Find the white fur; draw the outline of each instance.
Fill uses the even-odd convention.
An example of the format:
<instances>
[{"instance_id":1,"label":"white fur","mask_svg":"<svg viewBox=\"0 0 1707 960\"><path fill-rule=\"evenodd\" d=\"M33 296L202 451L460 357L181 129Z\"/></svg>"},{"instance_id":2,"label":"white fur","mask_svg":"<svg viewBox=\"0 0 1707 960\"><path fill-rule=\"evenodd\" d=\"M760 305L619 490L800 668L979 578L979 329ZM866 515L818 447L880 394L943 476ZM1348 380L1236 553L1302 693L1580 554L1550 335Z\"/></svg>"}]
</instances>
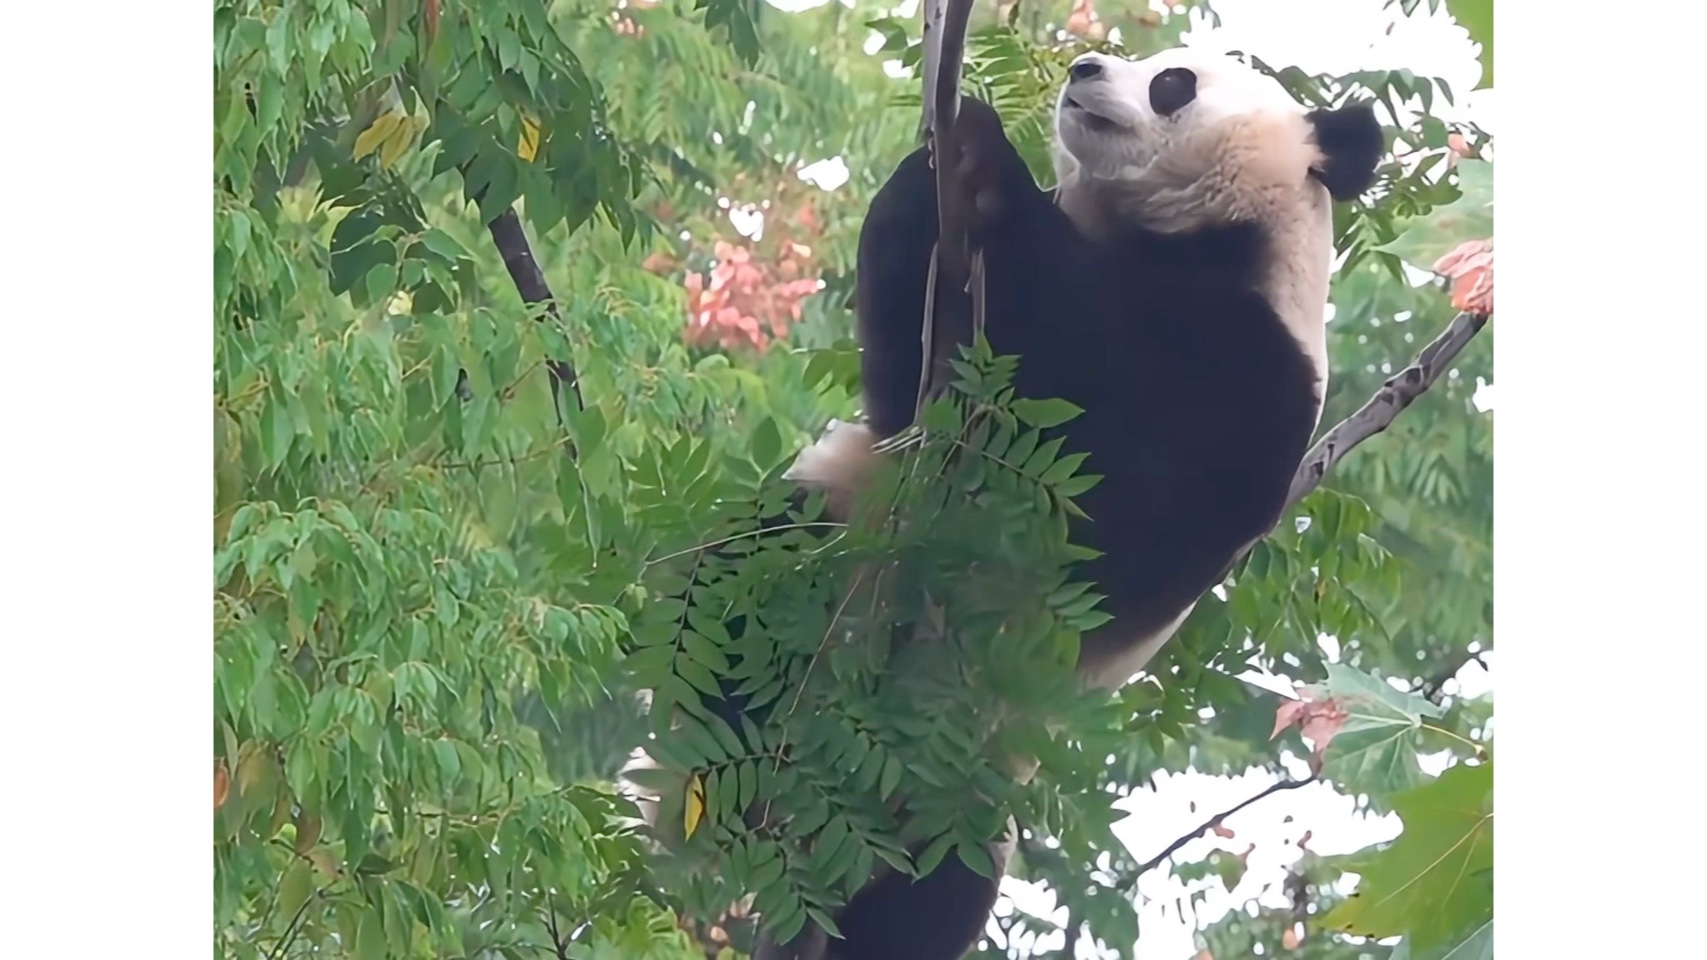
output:
<instances>
[{"instance_id":1,"label":"white fur","mask_svg":"<svg viewBox=\"0 0 1707 960\"><path fill-rule=\"evenodd\" d=\"M1098 645L1101 649L1119 651L1105 659L1092 656L1082 656L1079 665L1079 673L1084 686L1090 689L1117 690L1139 673L1173 636L1195 608L1196 600L1169 623L1134 642L1116 644L1106 643Z\"/></svg>"},{"instance_id":2,"label":"white fur","mask_svg":"<svg viewBox=\"0 0 1707 960\"><path fill-rule=\"evenodd\" d=\"M826 491L828 500L825 511L834 520L846 520L851 513L856 492L863 488L877 462L873 446L878 440L866 424L847 423L832 418L816 442L802 451L782 477L807 489Z\"/></svg>"},{"instance_id":3,"label":"white fur","mask_svg":"<svg viewBox=\"0 0 1707 960\"><path fill-rule=\"evenodd\" d=\"M633 772L659 770L664 768L641 746L633 749L624 765L618 772L616 783L619 792L634 802L644 822L650 825L657 825L660 798L634 781L631 776Z\"/></svg>"},{"instance_id":4,"label":"white fur","mask_svg":"<svg viewBox=\"0 0 1707 960\"><path fill-rule=\"evenodd\" d=\"M1317 417L1328 379L1324 316L1333 254L1331 198L1309 172L1324 160L1304 109L1277 81L1232 58L1177 47L1136 61L1088 52L1075 62L1095 61L1104 68L1098 77L1064 85L1056 113L1058 203L1080 229L1093 237L1115 223L1137 221L1161 232L1181 232L1221 223L1255 220L1271 232L1273 256L1259 287L1310 360L1317 374ZM1150 105L1151 79L1170 67L1190 69L1197 77L1196 98L1171 116L1159 116Z\"/></svg>"}]
</instances>

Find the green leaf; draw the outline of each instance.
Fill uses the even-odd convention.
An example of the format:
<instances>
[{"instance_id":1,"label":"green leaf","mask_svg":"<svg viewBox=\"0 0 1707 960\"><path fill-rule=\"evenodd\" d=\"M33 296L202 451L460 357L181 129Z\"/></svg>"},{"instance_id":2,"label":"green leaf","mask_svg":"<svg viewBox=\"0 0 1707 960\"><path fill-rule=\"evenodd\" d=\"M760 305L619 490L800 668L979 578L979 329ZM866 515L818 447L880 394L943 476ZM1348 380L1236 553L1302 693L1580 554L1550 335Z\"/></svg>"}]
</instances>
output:
<instances>
[{"instance_id":1,"label":"green leaf","mask_svg":"<svg viewBox=\"0 0 1707 960\"><path fill-rule=\"evenodd\" d=\"M1458 161L1457 172L1460 197L1452 202L1432 209L1428 214L1408 221L1405 230L1393 240L1373 249L1390 253L1423 270L1431 270L1438 260L1466 241L1490 239L1494 232L1492 163L1484 160L1466 159Z\"/></svg>"},{"instance_id":2,"label":"green leaf","mask_svg":"<svg viewBox=\"0 0 1707 960\"><path fill-rule=\"evenodd\" d=\"M1493 0L1447 0L1447 8L1455 20L1468 31L1471 40L1482 46L1477 58L1482 66L1482 74L1477 89L1492 87L1494 82L1494 62L1493 43L1494 33Z\"/></svg>"},{"instance_id":3,"label":"green leaf","mask_svg":"<svg viewBox=\"0 0 1707 960\"><path fill-rule=\"evenodd\" d=\"M368 301L372 303L379 303L395 290L398 275L396 266L391 263L379 263L369 270L365 279L366 292Z\"/></svg>"},{"instance_id":4,"label":"green leaf","mask_svg":"<svg viewBox=\"0 0 1707 960\"><path fill-rule=\"evenodd\" d=\"M313 881L312 866L306 858L296 856L287 868L279 885L279 896L278 909L281 915L289 917L294 916L313 892Z\"/></svg>"},{"instance_id":5,"label":"green leaf","mask_svg":"<svg viewBox=\"0 0 1707 960\"><path fill-rule=\"evenodd\" d=\"M894 755L889 755L884 761L879 782L879 791L882 798L888 800L900 783L903 770L900 760Z\"/></svg>"},{"instance_id":6,"label":"green leaf","mask_svg":"<svg viewBox=\"0 0 1707 960\"><path fill-rule=\"evenodd\" d=\"M1330 780L1353 790L1386 796L1415 787L1425 781L1418 758L1425 719L1437 719L1443 714L1440 708L1423 697L1398 690L1378 678L1342 664L1327 663L1328 681L1312 688L1316 699L1331 698L1347 717L1326 752L1321 773Z\"/></svg>"},{"instance_id":7,"label":"green leaf","mask_svg":"<svg viewBox=\"0 0 1707 960\"><path fill-rule=\"evenodd\" d=\"M1042 429L1047 429L1067 422L1083 414L1083 409L1067 401L1059 399L1036 400L1016 399L1009 404L1009 409L1021 420L1031 427Z\"/></svg>"},{"instance_id":8,"label":"green leaf","mask_svg":"<svg viewBox=\"0 0 1707 960\"><path fill-rule=\"evenodd\" d=\"M464 246L448 234L437 228L433 228L422 234L420 240L429 250L442 257L452 260L472 259L471 253Z\"/></svg>"},{"instance_id":9,"label":"green leaf","mask_svg":"<svg viewBox=\"0 0 1707 960\"><path fill-rule=\"evenodd\" d=\"M1343 859L1343 869L1360 874L1358 889L1322 919L1325 928L1372 938L1406 936L1415 952L1431 951L1453 940L1467 945L1477 929L1491 923L1493 916L1493 764L1456 764L1431 783L1392 797L1393 808L1404 824L1403 834L1382 850L1355 854Z\"/></svg>"},{"instance_id":10,"label":"green leaf","mask_svg":"<svg viewBox=\"0 0 1707 960\"><path fill-rule=\"evenodd\" d=\"M1395 946L1387 960L1493 960L1493 920L1469 931L1461 937L1453 937L1432 951L1415 950L1411 940L1403 939Z\"/></svg>"},{"instance_id":11,"label":"green leaf","mask_svg":"<svg viewBox=\"0 0 1707 960\"><path fill-rule=\"evenodd\" d=\"M782 446L781 435L774 419L766 417L754 431L752 442L752 454L755 464L768 473L780 461Z\"/></svg>"},{"instance_id":12,"label":"green leaf","mask_svg":"<svg viewBox=\"0 0 1707 960\"><path fill-rule=\"evenodd\" d=\"M362 914L358 924L354 947L354 956L360 960L383 960L387 955L387 947L382 924L382 915L377 911L370 910Z\"/></svg>"}]
</instances>

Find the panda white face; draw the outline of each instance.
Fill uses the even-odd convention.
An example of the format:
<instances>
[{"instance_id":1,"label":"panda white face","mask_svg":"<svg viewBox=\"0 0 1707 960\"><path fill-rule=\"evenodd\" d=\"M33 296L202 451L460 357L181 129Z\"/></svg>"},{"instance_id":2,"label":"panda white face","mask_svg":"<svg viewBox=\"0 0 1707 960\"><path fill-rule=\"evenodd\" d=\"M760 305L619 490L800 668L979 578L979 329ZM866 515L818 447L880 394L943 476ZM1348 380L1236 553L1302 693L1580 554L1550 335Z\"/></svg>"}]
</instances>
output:
<instances>
[{"instance_id":1,"label":"panda white face","mask_svg":"<svg viewBox=\"0 0 1707 960\"><path fill-rule=\"evenodd\" d=\"M1304 110L1276 80L1230 57L1176 47L1136 61L1090 52L1073 61L1056 110L1058 174L1063 183L1075 176L1107 181L1140 181L1151 191L1185 188L1225 166L1237 154L1242 178L1248 186L1252 172L1268 182L1303 185L1314 157ZM1254 167L1247 162L1252 152L1263 157Z\"/></svg>"}]
</instances>

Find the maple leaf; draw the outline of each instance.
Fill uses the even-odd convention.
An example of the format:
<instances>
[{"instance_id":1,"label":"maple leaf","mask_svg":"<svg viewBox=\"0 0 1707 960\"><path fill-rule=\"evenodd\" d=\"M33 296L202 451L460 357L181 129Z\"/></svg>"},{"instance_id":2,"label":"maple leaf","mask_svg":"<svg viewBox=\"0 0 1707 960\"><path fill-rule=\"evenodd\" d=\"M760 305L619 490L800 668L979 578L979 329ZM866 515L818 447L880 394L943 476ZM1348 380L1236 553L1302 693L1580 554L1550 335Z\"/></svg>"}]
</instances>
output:
<instances>
[{"instance_id":1,"label":"maple leaf","mask_svg":"<svg viewBox=\"0 0 1707 960\"><path fill-rule=\"evenodd\" d=\"M1307 689L1305 695L1314 700L1331 700L1344 715L1332 729L1333 750L1324 750L1325 759L1320 772L1335 783L1354 791L1385 797L1427 782L1417 758L1426 719L1439 719L1442 709L1424 698L1397 689L1381 679L1342 664L1327 664L1327 682Z\"/></svg>"},{"instance_id":2,"label":"maple leaf","mask_svg":"<svg viewBox=\"0 0 1707 960\"><path fill-rule=\"evenodd\" d=\"M1328 747L1350 716L1332 696L1312 700L1306 690L1302 699L1284 701L1276 711L1276 723L1271 735L1271 741L1288 727L1297 725L1301 734L1313 747L1309 763L1312 772L1320 774Z\"/></svg>"},{"instance_id":3,"label":"maple leaf","mask_svg":"<svg viewBox=\"0 0 1707 960\"><path fill-rule=\"evenodd\" d=\"M1357 891L1325 915L1321 922L1324 928L1372 938L1405 936L1416 954L1427 954L1458 939L1462 946L1479 936L1479 929L1490 924L1493 916L1493 858L1492 763L1453 765L1432 782L1392 797L1393 808L1404 824L1402 835L1383 848L1340 858L1342 868L1361 875Z\"/></svg>"}]
</instances>

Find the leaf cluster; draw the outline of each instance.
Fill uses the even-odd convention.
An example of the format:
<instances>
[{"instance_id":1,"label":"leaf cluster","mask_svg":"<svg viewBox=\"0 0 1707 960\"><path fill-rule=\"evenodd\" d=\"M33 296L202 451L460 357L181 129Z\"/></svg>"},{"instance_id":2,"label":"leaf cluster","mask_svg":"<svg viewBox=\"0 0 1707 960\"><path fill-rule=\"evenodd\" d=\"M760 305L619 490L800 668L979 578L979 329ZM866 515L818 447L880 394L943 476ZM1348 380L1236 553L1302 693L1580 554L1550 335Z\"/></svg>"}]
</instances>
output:
<instances>
[{"instance_id":1,"label":"leaf cluster","mask_svg":"<svg viewBox=\"0 0 1707 960\"><path fill-rule=\"evenodd\" d=\"M1059 801L1061 783L1092 784L1101 761L1051 731L1050 722L1084 721L1094 711L1059 708L1078 699L1073 674L1078 634L1107 620L1088 584L1069 582L1065 565L1085 553L1067 542L1067 518L1078 512L1072 500L1100 479L1078 473L1083 455L1062 455L1058 428L1080 412L1062 401L1016 399L1010 386L1017 360L993 356L983 341L963 351L954 390L927 406L916 431L901 438L855 523L826 534L815 499L766 528L757 518L715 544L648 571L647 588L656 595L635 623L634 681L652 690L649 752L663 769L638 776L661 797L661 821L711 914L745 894L785 938L809 918L833 930L830 914L878 868L926 874L951 852L984 873L994 869L984 848L1014 812L1052 832L1067 832L1077 811ZM1023 788L1011 776L1016 757L1037 758L1042 772Z\"/></svg>"}]
</instances>

